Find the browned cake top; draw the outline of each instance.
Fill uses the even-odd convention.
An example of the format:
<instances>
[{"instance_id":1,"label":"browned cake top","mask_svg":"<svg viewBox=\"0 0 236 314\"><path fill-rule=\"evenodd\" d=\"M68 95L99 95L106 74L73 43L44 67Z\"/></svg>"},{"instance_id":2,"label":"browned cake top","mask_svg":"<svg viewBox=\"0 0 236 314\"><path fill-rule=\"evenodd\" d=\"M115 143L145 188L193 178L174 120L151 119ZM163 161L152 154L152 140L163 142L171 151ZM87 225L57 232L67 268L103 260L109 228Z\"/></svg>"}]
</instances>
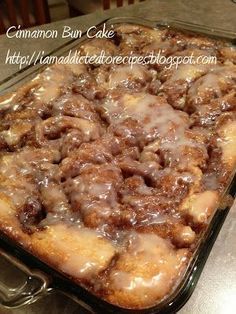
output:
<instances>
[{"instance_id":1,"label":"browned cake top","mask_svg":"<svg viewBox=\"0 0 236 314\"><path fill-rule=\"evenodd\" d=\"M201 235L218 204L220 195L224 190L235 165L236 157L236 51L230 45L203 37L185 34L167 29L156 30L134 25L121 25L115 28L116 34L112 40L96 39L83 44L79 51L84 54L99 54L103 49L107 55L145 54L161 52L165 56L217 56L217 64L185 64L167 69L164 65L102 65L54 65L47 68L32 81L14 93L1 98L0 113L0 225L2 230L21 243L32 252L109 302L128 308L140 308L154 305L169 295L183 274Z\"/></svg>"}]
</instances>

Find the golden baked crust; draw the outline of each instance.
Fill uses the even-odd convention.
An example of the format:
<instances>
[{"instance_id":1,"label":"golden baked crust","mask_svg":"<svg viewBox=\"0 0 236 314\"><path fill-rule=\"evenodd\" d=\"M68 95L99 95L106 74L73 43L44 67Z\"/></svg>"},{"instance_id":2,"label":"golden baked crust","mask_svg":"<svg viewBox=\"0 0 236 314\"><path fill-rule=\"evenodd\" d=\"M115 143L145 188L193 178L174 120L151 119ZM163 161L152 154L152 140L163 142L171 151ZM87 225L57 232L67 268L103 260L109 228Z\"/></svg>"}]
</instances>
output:
<instances>
[{"instance_id":1,"label":"golden baked crust","mask_svg":"<svg viewBox=\"0 0 236 314\"><path fill-rule=\"evenodd\" d=\"M183 64L176 68L167 69L161 64L128 66L124 65L53 65L47 68L33 80L11 95L1 96L0 103L0 230L44 261L107 301L125 308L140 309L158 304L171 293L183 276L192 255L218 204L221 194L225 189L236 164L236 49L225 43L195 35L186 34L168 29L153 29L136 25L123 24L115 28L115 36L112 40L98 39L89 41L80 47L81 54L99 54L103 49L107 55L144 55L152 51L168 56L218 56L217 64Z\"/></svg>"}]
</instances>

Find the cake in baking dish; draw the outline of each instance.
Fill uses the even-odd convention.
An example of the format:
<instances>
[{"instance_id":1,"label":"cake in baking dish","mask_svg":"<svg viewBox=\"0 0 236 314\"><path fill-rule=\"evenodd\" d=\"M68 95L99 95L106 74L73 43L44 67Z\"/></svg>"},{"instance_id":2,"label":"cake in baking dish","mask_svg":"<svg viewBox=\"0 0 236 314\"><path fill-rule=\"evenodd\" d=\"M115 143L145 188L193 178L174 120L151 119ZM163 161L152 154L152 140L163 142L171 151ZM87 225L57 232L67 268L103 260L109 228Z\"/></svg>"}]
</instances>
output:
<instances>
[{"instance_id":1,"label":"cake in baking dish","mask_svg":"<svg viewBox=\"0 0 236 314\"><path fill-rule=\"evenodd\" d=\"M49 66L34 79L10 95L1 96L0 113L0 229L30 252L104 300L124 308L142 309L156 305L172 293L183 277L190 260L215 210L233 172L236 160L236 49L228 43L166 28L154 29L137 25L123 24L114 27L116 36L111 39L95 39L85 42L79 47L81 54L97 55L104 49L106 55L142 55L161 52L165 56L216 56L217 64L183 64L176 68L159 64L133 65L82 64Z\"/></svg>"}]
</instances>

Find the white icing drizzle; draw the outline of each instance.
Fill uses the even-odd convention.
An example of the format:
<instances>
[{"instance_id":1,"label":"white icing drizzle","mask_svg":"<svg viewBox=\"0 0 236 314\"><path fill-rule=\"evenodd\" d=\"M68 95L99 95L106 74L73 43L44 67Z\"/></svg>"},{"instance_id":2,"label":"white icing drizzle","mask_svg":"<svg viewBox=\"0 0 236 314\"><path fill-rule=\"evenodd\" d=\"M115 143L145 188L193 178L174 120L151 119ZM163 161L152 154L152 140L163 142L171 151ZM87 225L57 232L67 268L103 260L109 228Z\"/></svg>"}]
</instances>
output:
<instances>
[{"instance_id":1,"label":"white icing drizzle","mask_svg":"<svg viewBox=\"0 0 236 314\"><path fill-rule=\"evenodd\" d=\"M56 260L59 265L60 270L76 278L88 278L107 267L115 253L115 249L111 243L96 232L96 231L84 228L72 227L60 224L49 226L46 232L50 241L50 245L57 253L61 255L61 260Z\"/></svg>"},{"instance_id":2,"label":"white icing drizzle","mask_svg":"<svg viewBox=\"0 0 236 314\"><path fill-rule=\"evenodd\" d=\"M36 99L44 103L48 103L51 102L60 96L61 90L63 87L69 84L73 81L73 75L79 75L84 72L86 72L86 69L84 65L54 65L47 68L32 81L40 82L40 86L35 88L33 92Z\"/></svg>"},{"instance_id":3,"label":"white icing drizzle","mask_svg":"<svg viewBox=\"0 0 236 314\"><path fill-rule=\"evenodd\" d=\"M169 242L153 234L139 234L133 233L130 237L128 251L117 261L116 269L112 271L111 276L112 288L120 293L125 294L135 300L137 299L142 302L146 299L150 301L163 297L170 288L175 277L179 275L186 259L186 250L175 250Z\"/></svg>"},{"instance_id":4,"label":"white icing drizzle","mask_svg":"<svg viewBox=\"0 0 236 314\"><path fill-rule=\"evenodd\" d=\"M131 84L135 84L135 82L141 83L145 84L151 77L149 72L148 72L144 66L135 64L132 67L128 65L113 67L113 68L109 76L108 87L111 89L117 88L119 86L128 86Z\"/></svg>"},{"instance_id":5,"label":"white icing drizzle","mask_svg":"<svg viewBox=\"0 0 236 314\"><path fill-rule=\"evenodd\" d=\"M214 68L211 71L197 80L196 81L189 90L188 94L190 98L191 101L195 101L196 103L201 102L204 100L208 100L208 93L213 91L216 97L221 97L222 95L222 89L226 88L228 84L233 84L233 80L235 80L236 78L236 66L218 66Z\"/></svg>"},{"instance_id":6,"label":"white icing drizzle","mask_svg":"<svg viewBox=\"0 0 236 314\"><path fill-rule=\"evenodd\" d=\"M118 123L123 121L128 118L136 119L143 124L143 128L146 132L148 138L154 131L155 137L160 138L158 149L162 149L172 151L178 159L178 151L180 154L180 149L186 146L198 149L203 149L203 145L190 138L185 131L188 127L189 121L186 114L180 111L175 110L162 98L148 94L138 93L136 94L126 94L118 99L110 98L105 102L104 107L107 115L112 123ZM182 152L181 155L183 157Z\"/></svg>"}]
</instances>

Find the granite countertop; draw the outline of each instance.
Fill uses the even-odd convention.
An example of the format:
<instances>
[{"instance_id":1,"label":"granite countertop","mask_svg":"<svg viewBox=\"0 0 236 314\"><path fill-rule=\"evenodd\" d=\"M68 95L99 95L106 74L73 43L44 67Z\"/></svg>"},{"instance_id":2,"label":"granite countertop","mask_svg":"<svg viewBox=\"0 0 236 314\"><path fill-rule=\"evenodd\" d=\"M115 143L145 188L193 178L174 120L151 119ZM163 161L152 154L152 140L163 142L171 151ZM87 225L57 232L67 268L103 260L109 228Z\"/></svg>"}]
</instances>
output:
<instances>
[{"instance_id":1,"label":"granite countertop","mask_svg":"<svg viewBox=\"0 0 236 314\"><path fill-rule=\"evenodd\" d=\"M235 202L229 213L211 252L196 288L193 294L187 303L179 312L181 314L205 314L231 314L235 313L236 302L236 204ZM202 0L148 0L141 3L123 8L116 9L104 12L101 11L88 15L57 22L39 27L45 29L57 29L60 33L64 25L85 30L90 26L96 24L109 17L116 16L138 16L153 20L173 18L205 25L212 27L219 27L236 32L236 4L229 0L210 0L206 1ZM69 39L61 39L59 35L58 40L52 39L10 39L3 35L0 38L0 52L1 80L15 73L18 69L16 65L5 64L5 59L8 48L16 51L20 50L22 54L29 54L36 50L44 50L47 54L64 43ZM9 310L0 308L0 314L40 314L47 313L54 314L84 313L76 303L58 293L54 293L44 298L29 306L19 309ZM0 260L0 269L8 270L11 273L8 266ZM17 275L14 270L12 279L14 281Z\"/></svg>"}]
</instances>

